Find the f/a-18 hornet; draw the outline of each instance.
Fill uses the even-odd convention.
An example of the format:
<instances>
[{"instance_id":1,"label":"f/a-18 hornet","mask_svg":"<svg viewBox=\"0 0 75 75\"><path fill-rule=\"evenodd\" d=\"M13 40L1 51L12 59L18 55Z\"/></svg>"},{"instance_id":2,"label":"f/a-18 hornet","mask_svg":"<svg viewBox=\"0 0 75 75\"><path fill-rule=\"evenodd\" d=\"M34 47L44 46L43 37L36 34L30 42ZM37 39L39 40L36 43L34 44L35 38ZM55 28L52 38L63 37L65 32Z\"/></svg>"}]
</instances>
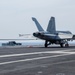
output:
<instances>
[{"instance_id":1,"label":"f/a-18 hornet","mask_svg":"<svg viewBox=\"0 0 75 75\"><path fill-rule=\"evenodd\" d=\"M75 39L75 35L74 35L69 31L56 31L55 21L55 17L51 17L51 18L48 25L47 29L45 32L44 30L36 19L37 18L32 17L32 19L35 23L39 31L38 32L34 32L33 35L34 36L40 39L46 40L45 41L45 42L44 46L47 47L49 46L47 45L54 44L60 44L61 47L65 46L68 47L69 46L68 41L73 40Z\"/></svg>"}]
</instances>

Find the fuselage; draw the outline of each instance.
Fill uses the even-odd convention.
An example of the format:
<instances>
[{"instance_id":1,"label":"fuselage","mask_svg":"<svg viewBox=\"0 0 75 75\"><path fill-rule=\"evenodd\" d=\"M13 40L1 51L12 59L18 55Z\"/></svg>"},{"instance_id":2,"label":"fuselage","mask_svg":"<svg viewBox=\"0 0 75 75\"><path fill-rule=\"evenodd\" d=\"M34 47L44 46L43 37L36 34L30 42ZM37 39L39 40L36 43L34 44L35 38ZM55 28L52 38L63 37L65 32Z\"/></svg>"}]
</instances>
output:
<instances>
[{"instance_id":1,"label":"fuselage","mask_svg":"<svg viewBox=\"0 0 75 75\"><path fill-rule=\"evenodd\" d=\"M50 41L53 40L51 41L55 40L53 41L58 40L65 40L63 39L67 40L71 39L73 36L71 32L69 31L56 31L56 33L52 34L50 32L40 31L42 32L37 32L33 33L33 37L34 36L41 39Z\"/></svg>"}]
</instances>

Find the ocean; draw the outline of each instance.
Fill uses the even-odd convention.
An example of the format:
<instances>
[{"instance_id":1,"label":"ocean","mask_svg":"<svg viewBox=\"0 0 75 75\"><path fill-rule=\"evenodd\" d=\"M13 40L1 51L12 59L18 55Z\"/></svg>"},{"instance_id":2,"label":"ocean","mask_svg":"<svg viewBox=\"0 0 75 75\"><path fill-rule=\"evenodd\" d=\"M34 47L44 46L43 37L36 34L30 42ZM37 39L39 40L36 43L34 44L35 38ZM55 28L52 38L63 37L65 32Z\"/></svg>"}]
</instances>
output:
<instances>
[{"instance_id":1,"label":"ocean","mask_svg":"<svg viewBox=\"0 0 75 75\"><path fill-rule=\"evenodd\" d=\"M21 43L23 47L24 46L28 47L39 46L43 46L44 48L44 45L45 41L43 40L16 40L18 41L14 40L16 43ZM14 41L12 40L1 40L0 43L0 48L2 45L2 43L8 43L10 41ZM75 41L69 41L68 43L71 45L75 45Z\"/></svg>"},{"instance_id":2,"label":"ocean","mask_svg":"<svg viewBox=\"0 0 75 75\"><path fill-rule=\"evenodd\" d=\"M23 47L24 46L43 46L44 45L44 41L42 40L16 40L18 41L14 40L16 43L21 43ZM14 41L12 40L1 40L0 43L0 48L2 45L2 43L8 43L10 41Z\"/></svg>"}]
</instances>

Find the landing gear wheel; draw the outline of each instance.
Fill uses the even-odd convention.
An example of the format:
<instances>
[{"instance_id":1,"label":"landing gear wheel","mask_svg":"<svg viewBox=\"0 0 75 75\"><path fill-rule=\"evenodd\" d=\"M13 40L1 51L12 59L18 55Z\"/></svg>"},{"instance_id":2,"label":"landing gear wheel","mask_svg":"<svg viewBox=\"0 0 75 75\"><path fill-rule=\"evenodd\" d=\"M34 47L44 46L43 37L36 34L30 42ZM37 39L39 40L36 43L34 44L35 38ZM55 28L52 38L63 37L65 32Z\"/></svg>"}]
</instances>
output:
<instances>
[{"instance_id":1,"label":"landing gear wheel","mask_svg":"<svg viewBox=\"0 0 75 75\"><path fill-rule=\"evenodd\" d=\"M45 41L45 48L47 48L48 44L47 45L47 41Z\"/></svg>"},{"instance_id":2,"label":"landing gear wheel","mask_svg":"<svg viewBox=\"0 0 75 75\"><path fill-rule=\"evenodd\" d=\"M49 45L45 44L45 48L47 48L47 46Z\"/></svg>"},{"instance_id":3,"label":"landing gear wheel","mask_svg":"<svg viewBox=\"0 0 75 75\"><path fill-rule=\"evenodd\" d=\"M63 43L61 43L60 46L63 47Z\"/></svg>"},{"instance_id":4,"label":"landing gear wheel","mask_svg":"<svg viewBox=\"0 0 75 75\"><path fill-rule=\"evenodd\" d=\"M69 47L69 44L65 44L65 47Z\"/></svg>"}]
</instances>

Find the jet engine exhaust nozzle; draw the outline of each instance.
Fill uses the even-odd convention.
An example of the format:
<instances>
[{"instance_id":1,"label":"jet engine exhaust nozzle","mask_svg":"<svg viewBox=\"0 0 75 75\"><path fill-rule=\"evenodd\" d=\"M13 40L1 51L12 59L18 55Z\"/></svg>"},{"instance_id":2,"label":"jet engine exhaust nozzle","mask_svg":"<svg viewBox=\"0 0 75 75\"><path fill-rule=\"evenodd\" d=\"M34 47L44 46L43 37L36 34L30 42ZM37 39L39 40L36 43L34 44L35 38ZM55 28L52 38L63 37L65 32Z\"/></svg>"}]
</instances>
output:
<instances>
[{"instance_id":1,"label":"jet engine exhaust nozzle","mask_svg":"<svg viewBox=\"0 0 75 75\"><path fill-rule=\"evenodd\" d=\"M40 33L33 33L33 36L38 37L42 34Z\"/></svg>"}]
</instances>

